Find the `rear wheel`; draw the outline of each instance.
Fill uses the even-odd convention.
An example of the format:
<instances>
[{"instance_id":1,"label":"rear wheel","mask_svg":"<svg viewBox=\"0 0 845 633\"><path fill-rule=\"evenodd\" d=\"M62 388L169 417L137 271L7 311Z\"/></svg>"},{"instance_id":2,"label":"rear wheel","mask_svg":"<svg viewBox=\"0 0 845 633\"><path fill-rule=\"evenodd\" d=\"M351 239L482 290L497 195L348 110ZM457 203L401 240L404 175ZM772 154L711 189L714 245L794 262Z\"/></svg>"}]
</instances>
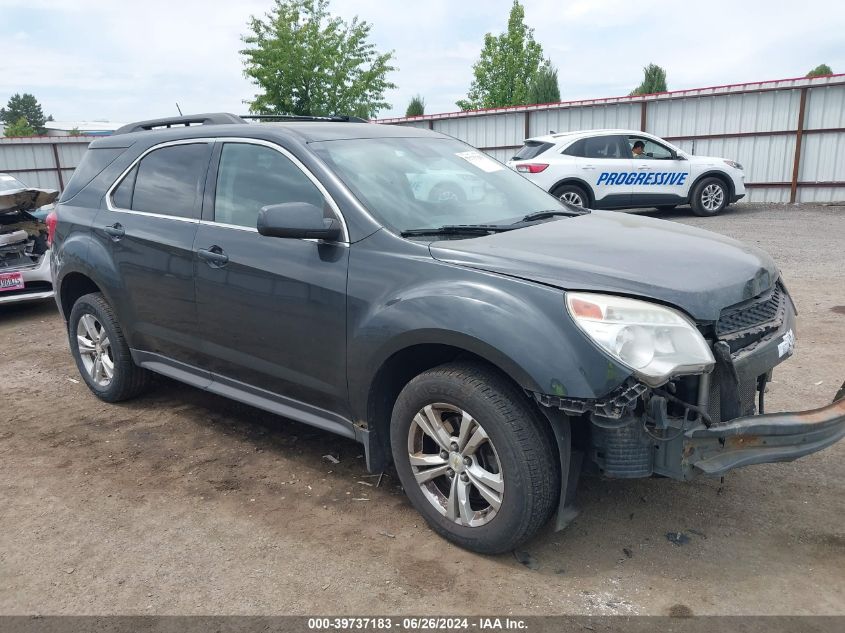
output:
<instances>
[{"instance_id":1,"label":"rear wheel","mask_svg":"<svg viewBox=\"0 0 845 633\"><path fill-rule=\"evenodd\" d=\"M557 187L552 193L563 202L576 206L583 207L587 207L589 202L589 198L585 190L577 185L568 184Z\"/></svg>"},{"instance_id":2,"label":"rear wheel","mask_svg":"<svg viewBox=\"0 0 845 633\"><path fill-rule=\"evenodd\" d=\"M142 392L149 382L149 373L133 363L126 339L111 307L100 293L91 293L78 299L72 308L68 322L68 331L71 350L81 376L91 391L103 401L116 402L131 398Z\"/></svg>"},{"instance_id":3,"label":"rear wheel","mask_svg":"<svg viewBox=\"0 0 845 633\"><path fill-rule=\"evenodd\" d=\"M715 177L708 177L699 182L694 189L691 198L691 207L695 215L702 216L714 216L721 212L728 204L728 190L723 180Z\"/></svg>"},{"instance_id":4,"label":"rear wheel","mask_svg":"<svg viewBox=\"0 0 845 633\"><path fill-rule=\"evenodd\" d=\"M455 363L434 368L414 378L401 392L394 407L391 425L391 444L396 469L408 497L432 528L450 541L468 549L483 553L497 553L510 550L531 537L548 519L556 506L560 483L559 464L548 425L519 389L494 370L479 364Z\"/></svg>"}]
</instances>

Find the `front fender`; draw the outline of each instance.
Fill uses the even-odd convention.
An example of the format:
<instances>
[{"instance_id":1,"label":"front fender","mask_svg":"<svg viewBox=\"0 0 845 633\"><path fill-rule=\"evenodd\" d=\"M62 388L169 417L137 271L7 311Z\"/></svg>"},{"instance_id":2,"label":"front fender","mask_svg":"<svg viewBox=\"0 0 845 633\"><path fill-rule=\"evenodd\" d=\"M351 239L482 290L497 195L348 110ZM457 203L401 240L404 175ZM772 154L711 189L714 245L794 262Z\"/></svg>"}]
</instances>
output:
<instances>
[{"instance_id":1,"label":"front fender","mask_svg":"<svg viewBox=\"0 0 845 633\"><path fill-rule=\"evenodd\" d=\"M599 398L622 384L630 375L630 371L603 354L581 334L565 310L562 290L504 276L446 263L415 253L402 253L401 249L381 247L377 235L356 246L350 256L349 292L348 367L350 403L357 418L364 420L369 388L382 365L397 352L412 346L429 344L449 345L477 355L500 368L525 389L544 394L581 398Z\"/></svg>"}]
</instances>

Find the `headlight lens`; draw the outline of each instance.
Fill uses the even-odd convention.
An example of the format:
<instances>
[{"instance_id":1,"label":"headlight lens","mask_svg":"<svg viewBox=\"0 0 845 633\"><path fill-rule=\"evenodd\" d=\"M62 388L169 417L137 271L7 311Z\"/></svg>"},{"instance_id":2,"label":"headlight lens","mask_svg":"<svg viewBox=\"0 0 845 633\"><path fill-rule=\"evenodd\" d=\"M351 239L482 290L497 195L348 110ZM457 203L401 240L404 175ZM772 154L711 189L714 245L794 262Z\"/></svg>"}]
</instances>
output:
<instances>
[{"instance_id":1,"label":"headlight lens","mask_svg":"<svg viewBox=\"0 0 845 633\"><path fill-rule=\"evenodd\" d=\"M723 159L724 163L731 167L732 167L738 170L743 170L743 166L739 163L735 161L731 160Z\"/></svg>"},{"instance_id":2,"label":"headlight lens","mask_svg":"<svg viewBox=\"0 0 845 633\"><path fill-rule=\"evenodd\" d=\"M650 386L659 386L674 376L711 371L715 363L711 350L693 323L679 311L649 302L603 294L571 292L566 294L566 302L569 313L583 332L611 356L632 369L637 377Z\"/></svg>"}]
</instances>

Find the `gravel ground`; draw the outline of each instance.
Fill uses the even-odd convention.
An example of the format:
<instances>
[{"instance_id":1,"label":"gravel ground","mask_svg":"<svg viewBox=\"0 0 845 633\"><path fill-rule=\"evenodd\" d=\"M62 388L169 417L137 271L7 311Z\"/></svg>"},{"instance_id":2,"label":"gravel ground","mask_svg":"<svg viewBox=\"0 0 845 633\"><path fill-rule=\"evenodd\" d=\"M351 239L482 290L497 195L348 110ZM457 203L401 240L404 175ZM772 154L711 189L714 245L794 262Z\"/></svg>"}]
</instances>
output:
<instances>
[{"instance_id":1,"label":"gravel ground","mask_svg":"<svg viewBox=\"0 0 845 633\"><path fill-rule=\"evenodd\" d=\"M583 480L578 494L579 518L562 533L544 530L521 553L534 570L509 555L482 557L453 547L428 530L388 474L379 488L366 471L358 444L165 380L149 395L117 406L98 402L78 379L54 304L48 303L0 307L0 613L5 614L643 614L845 614L845 442L794 463L752 467L732 473L725 481L701 480L685 484L660 479L629 481ZM723 233L763 247L777 259L800 310L796 356L778 369L767 400L770 410L810 408L828 403L845 375L845 208L744 205L715 218L695 218L683 209L661 216ZM667 539L668 532L684 532L689 541L678 546ZM328 452L340 457L337 466L321 459Z\"/></svg>"}]
</instances>

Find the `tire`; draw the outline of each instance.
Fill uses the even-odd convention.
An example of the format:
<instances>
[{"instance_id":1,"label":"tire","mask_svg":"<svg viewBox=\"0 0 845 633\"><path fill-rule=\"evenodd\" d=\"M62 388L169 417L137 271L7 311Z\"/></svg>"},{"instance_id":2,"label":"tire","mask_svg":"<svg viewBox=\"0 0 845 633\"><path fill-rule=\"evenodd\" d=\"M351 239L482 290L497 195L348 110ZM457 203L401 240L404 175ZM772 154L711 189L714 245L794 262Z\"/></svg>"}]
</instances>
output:
<instances>
[{"instance_id":1,"label":"tire","mask_svg":"<svg viewBox=\"0 0 845 633\"><path fill-rule=\"evenodd\" d=\"M447 183L439 183L433 187L429 193L429 201L440 204L449 203L461 203L466 201L466 195L458 186Z\"/></svg>"},{"instance_id":2,"label":"tire","mask_svg":"<svg viewBox=\"0 0 845 633\"><path fill-rule=\"evenodd\" d=\"M660 205L655 207L658 211L670 211L675 209L679 205Z\"/></svg>"},{"instance_id":3,"label":"tire","mask_svg":"<svg viewBox=\"0 0 845 633\"><path fill-rule=\"evenodd\" d=\"M576 206L588 208L590 198L585 190L581 186L570 184L566 184L558 187L551 193L563 202L567 202Z\"/></svg>"},{"instance_id":4,"label":"tire","mask_svg":"<svg viewBox=\"0 0 845 633\"><path fill-rule=\"evenodd\" d=\"M434 530L451 542L475 552L493 554L511 550L530 538L548 521L559 500L560 466L550 426L516 386L498 372L481 364L453 363L431 369L411 380L399 394L391 419L391 447L397 474L412 504ZM459 500L464 493L467 503L450 503ZM430 477L423 483L418 483L417 477ZM468 433L461 432L465 422ZM411 451L417 457L413 465ZM439 423L438 430L429 431ZM486 496L482 491L486 483Z\"/></svg>"},{"instance_id":5,"label":"tire","mask_svg":"<svg viewBox=\"0 0 845 633\"><path fill-rule=\"evenodd\" d=\"M128 345L112 308L100 293L92 293L83 296L76 301L71 310L68 322L68 333L71 350L81 376L91 391L100 399L107 402L118 402L137 396L147 387L150 377L149 372L135 365L131 357Z\"/></svg>"},{"instance_id":6,"label":"tire","mask_svg":"<svg viewBox=\"0 0 845 633\"><path fill-rule=\"evenodd\" d=\"M700 181L695 187L692 193L690 204L695 215L705 217L714 216L721 212L728 204L728 198L729 194L728 187L722 179L715 177L707 177Z\"/></svg>"}]
</instances>

